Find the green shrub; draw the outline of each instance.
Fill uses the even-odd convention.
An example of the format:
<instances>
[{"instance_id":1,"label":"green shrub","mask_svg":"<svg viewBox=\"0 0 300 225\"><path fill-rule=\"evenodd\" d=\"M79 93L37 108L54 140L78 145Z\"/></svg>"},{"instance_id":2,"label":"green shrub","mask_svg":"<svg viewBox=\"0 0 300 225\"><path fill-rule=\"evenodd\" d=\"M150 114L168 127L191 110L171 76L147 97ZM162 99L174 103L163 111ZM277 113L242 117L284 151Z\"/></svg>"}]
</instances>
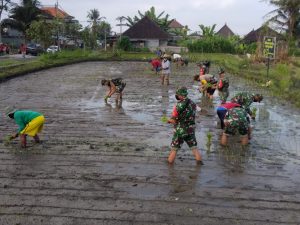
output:
<instances>
[{"instance_id":1,"label":"green shrub","mask_svg":"<svg viewBox=\"0 0 300 225\"><path fill-rule=\"evenodd\" d=\"M209 37L199 40L196 41L192 43L188 43L187 46L190 52L209 53L235 53L235 48L233 43L228 39L218 36L212 36L214 37Z\"/></svg>"},{"instance_id":2,"label":"green shrub","mask_svg":"<svg viewBox=\"0 0 300 225\"><path fill-rule=\"evenodd\" d=\"M129 38L126 36L122 36L122 38L118 40L117 44L117 48L124 51L130 51L132 49L132 45Z\"/></svg>"}]
</instances>

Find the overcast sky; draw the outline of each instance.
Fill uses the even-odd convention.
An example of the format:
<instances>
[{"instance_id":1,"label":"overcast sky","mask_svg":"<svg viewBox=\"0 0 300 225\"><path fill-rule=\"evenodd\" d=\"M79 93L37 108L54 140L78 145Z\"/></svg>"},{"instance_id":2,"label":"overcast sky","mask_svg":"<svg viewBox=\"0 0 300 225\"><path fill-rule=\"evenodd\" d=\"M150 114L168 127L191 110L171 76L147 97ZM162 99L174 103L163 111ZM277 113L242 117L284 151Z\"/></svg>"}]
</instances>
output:
<instances>
[{"instance_id":1,"label":"overcast sky","mask_svg":"<svg viewBox=\"0 0 300 225\"><path fill-rule=\"evenodd\" d=\"M138 10L144 12L154 6L158 15L160 12L165 11L165 14L169 14L170 18L174 18L183 25L187 25L193 31L199 31L200 29L198 25L203 23L206 27L217 23L216 32L226 23L231 28L233 32L243 36L253 29L259 28L265 20L264 16L274 8L265 1L259 0L173 0L169 1L165 0L111 0L58 0L59 6L69 14L75 17L81 24L86 25L87 16L87 12L91 9L95 8L99 10L101 16L106 16L106 21L110 23L114 31L119 32L119 28L115 25L117 24L116 18L120 16L128 16L132 17L138 14ZM57 0L40 0L41 4L46 5L54 5Z\"/></svg>"}]
</instances>

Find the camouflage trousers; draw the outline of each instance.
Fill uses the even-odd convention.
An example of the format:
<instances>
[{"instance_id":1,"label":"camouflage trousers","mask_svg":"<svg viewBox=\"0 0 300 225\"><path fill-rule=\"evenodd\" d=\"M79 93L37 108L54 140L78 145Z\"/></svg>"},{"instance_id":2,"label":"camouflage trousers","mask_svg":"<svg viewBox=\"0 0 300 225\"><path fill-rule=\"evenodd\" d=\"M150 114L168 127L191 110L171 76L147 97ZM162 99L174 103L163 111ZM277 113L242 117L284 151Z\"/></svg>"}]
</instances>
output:
<instances>
[{"instance_id":1,"label":"camouflage trousers","mask_svg":"<svg viewBox=\"0 0 300 225\"><path fill-rule=\"evenodd\" d=\"M221 103L225 103L229 95L229 91L228 90L226 91L219 91L219 98L220 96Z\"/></svg>"},{"instance_id":2,"label":"camouflage trousers","mask_svg":"<svg viewBox=\"0 0 300 225\"><path fill-rule=\"evenodd\" d=\"M125 81L124 83L123 81L120 85L116 86L116 93L121 93L124 89L126 85Z\"/></svg>"},{"instance_id":3,"label":"camouflage trousers","mask_svg":"<svg viewBox=\"0 0 300 225\"><path fill-rule=\"evenodd\" d=\"M180 149L183 143L186 142L189 147L192 148L197 146L197 143L195 133L195 125L192 125L186 128L179 127L175 127L173 136L172 140L171 145L172 148L177 150Z\"/></svg>"},{"instance_id":4,"label":"camouflage trousers","mask_svg":"<svg viewBox=\"0 0 300 225\"><path fill-rule=\"evenodd\" d=\"M242 108L233 108L229 110L228 110L225 116L224 120L225 126L225 130L224 132L225 134L234 135L238 132L241 135L245 135L248 133L249 123L247 119L247 115L246 111Z\"/></svg>"}]
</instances>

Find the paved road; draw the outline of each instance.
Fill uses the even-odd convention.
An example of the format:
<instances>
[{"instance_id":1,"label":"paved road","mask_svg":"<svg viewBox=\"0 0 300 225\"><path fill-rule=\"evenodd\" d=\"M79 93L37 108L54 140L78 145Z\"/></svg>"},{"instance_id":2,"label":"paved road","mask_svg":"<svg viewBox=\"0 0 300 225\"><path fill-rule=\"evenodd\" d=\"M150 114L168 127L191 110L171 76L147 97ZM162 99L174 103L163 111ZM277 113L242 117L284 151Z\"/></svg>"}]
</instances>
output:
<instances>
[{"instance_id":1,"label":"paved road","mask_svg":"<svg viewBox=\"0 0 300 225\"><path fill-rule=\"evenodd\" d=\"M0 84L0 109L13 104L22 109L34 109L46 114L46 124L42 137L44 141L41 145L35 145L30 141L28 150L19 149L18 140L7 146L0 142L0 224L44 225L87 224L112 224L116 225L137 224L145 225L152 224L162 225L171 224L244 224L249 225L300 224L300 192L299 111L287 110L281 105L270 98L266 98L265 103L258 106L258 120L252 124L256 127L249 148L241 149L238 144L233 144L227 149L219 147L218 141L221 131L216 129L214 108L204 101L200 102L196 88L191 81L192 74L196 71L192 64L187 69L173 70L172 85L168 88L162 88L159 83L159 79L149 71L147 63L111 62L94 62L74 65L47 70L14 79ZM197 118L197 133L199 146L204 156L205 165L201 167L196 165L191 153L186 146L180 151L174 166L168 166L165 161L168 154L168 147L172 134L172 128L159 120L165 112L170 113L175 102L174 93L175 88L182 83L189 87L191 98L196 101L203 110ZM98 82L105 77L123 77L127 83L124 100L122 108L116 108L112 99L108 106L103 103L104 90ZM17 128L13 123L2 117L0 117L0 139ZM242 90L254 90L254 88L240 79L231 77L231 91ZM206 136L209 131L213 134L212 146L208 149Z\"/></svg>"}]
</instances>

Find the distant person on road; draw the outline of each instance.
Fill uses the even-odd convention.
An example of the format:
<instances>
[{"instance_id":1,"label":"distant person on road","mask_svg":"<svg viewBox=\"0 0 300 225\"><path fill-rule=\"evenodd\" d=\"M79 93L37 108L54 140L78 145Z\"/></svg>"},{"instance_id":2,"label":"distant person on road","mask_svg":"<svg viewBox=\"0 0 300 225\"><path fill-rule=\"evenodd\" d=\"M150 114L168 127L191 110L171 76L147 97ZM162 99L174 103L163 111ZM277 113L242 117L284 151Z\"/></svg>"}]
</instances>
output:
<instances>
[{"instance_id":1,"label":"distant person on road","mask_svg":"<svg viewBox=\"0 0 300 225\"><path fill-rule=\"evenodd\" d=\"M104 99L105 103L107 103L108 98L109 98L114 94L116 94L116 103L117 105L122 103L123 91L126 85L122 78L116 78L114 79L110 79L108 80L104 79L101 81L101 85L104 86L108 87L108 90L106 95Z\"/></svg>"},{"instance_id":2,"label":"distant person on road","mask_svg":"<svg viewBox=\"0 0 300 225\"><path fill-rule=\"evenodd\" d=\"M6 110L6 114L9 118L14 119L16 123L19 127L18 132L10 136L10 139L13 139L19 136L20 136L21 143L21 147L26 148L27 145L26 140L27 135L33 137L36 143L39 143L40 141L38 134L42 131L45 120L44 116L41 113L32 111L25 111L17 110L13 108L7 107Z\"/></svg>"},{"instance_id":3,"label":"distant person on road","mask_svg":"<svg viewBox=\"0 0 300 225\"><path fill-rule=\"evenodd\" d=\"M251 117L253 119L255 119L255 114L251 111L250 106L253 102L259 102L259 103L263 100L263 96L260 94L253 94L245 92L240 92L236 94L235 94L233 98L232 97L231 102L233 102L241 105Z\"/></svg>"},{"instance_id":4,"label":"distant person on road","mask_svg":"<svg viewBox=\"0 0 300 225\"><path fill-rule=\"evenodd\" d=\"M221 138L221 145L226 146L228 143L228 136L231 135L236 135L238 132L241 138L241 144L246 146L249 142L250 132L250 125L247 119L247 113L244 108L240 107L234 107L230 109L229 109L226 114L224 120L224 122L225 128Z\"/></svg>"},{"instance_id":5,"label":"distant person on road","mask_svg":"<svg viewBox=\"0 0 300 225\"><path fill-rule=\"evenodd\" d=\"M220 68L219 73L219 80L217 86L218 89L221 102L221 104L225 103L229 95L229 80L226 76L225 78L225 73L224 69Z\"/></svg>"},{"instance_id":6,"label":"distant person on road","mask_svg":"<svg viewBox=\"0 0 300 225\"><path fill-rule=\"evenodd\" d=\"M161 60L158 58L154 59L149 60L149 64L150 62L152 66L152 71L153 69L156 73L157 76L160 71L161 71L162 67Z\"/></svg>"},{"instance_id":7,"label":"distant person on road","mask_svg":"<svg viewBox=\"0 0 300 225\"><path fill-rule=\"evenodd\" d=\"M171 64L169 60L169 56L165 54L163 56L162 65L161 80L161 84L164 85L164 84L169 85L169 82L171 70Z\"/></svg>"},{"instance_id":8,"label":"distant person on road","mask_svg":"<svg viewBox=\"0 0 300 225\"><path fill-rule=\"evenodd\" d=\"M197 147L197 143L195 133L195 124L196 108L196 104L191 100L187 96L188 92L186 87L182 87L176 90L176 95L177 103L174 108L172 113L172 117L168 121L168 123L174 124L174 132L171 145L171 150L167 161L171 164L175 161L177 151L185 141L191 149L193 153L198 164L202 164L202 157Z\"/></svg>"},{"instance_id":9,"label":"distant person on road","mask_svg":"<svg viewBox=\"0 0 300 225\"><path fill-rule=\"evenodd\" d=\"M23 42L20 47L20 53L21 53L23 58L25 58L26 54L26 46Z\"/></svg>"}]
</instances>

